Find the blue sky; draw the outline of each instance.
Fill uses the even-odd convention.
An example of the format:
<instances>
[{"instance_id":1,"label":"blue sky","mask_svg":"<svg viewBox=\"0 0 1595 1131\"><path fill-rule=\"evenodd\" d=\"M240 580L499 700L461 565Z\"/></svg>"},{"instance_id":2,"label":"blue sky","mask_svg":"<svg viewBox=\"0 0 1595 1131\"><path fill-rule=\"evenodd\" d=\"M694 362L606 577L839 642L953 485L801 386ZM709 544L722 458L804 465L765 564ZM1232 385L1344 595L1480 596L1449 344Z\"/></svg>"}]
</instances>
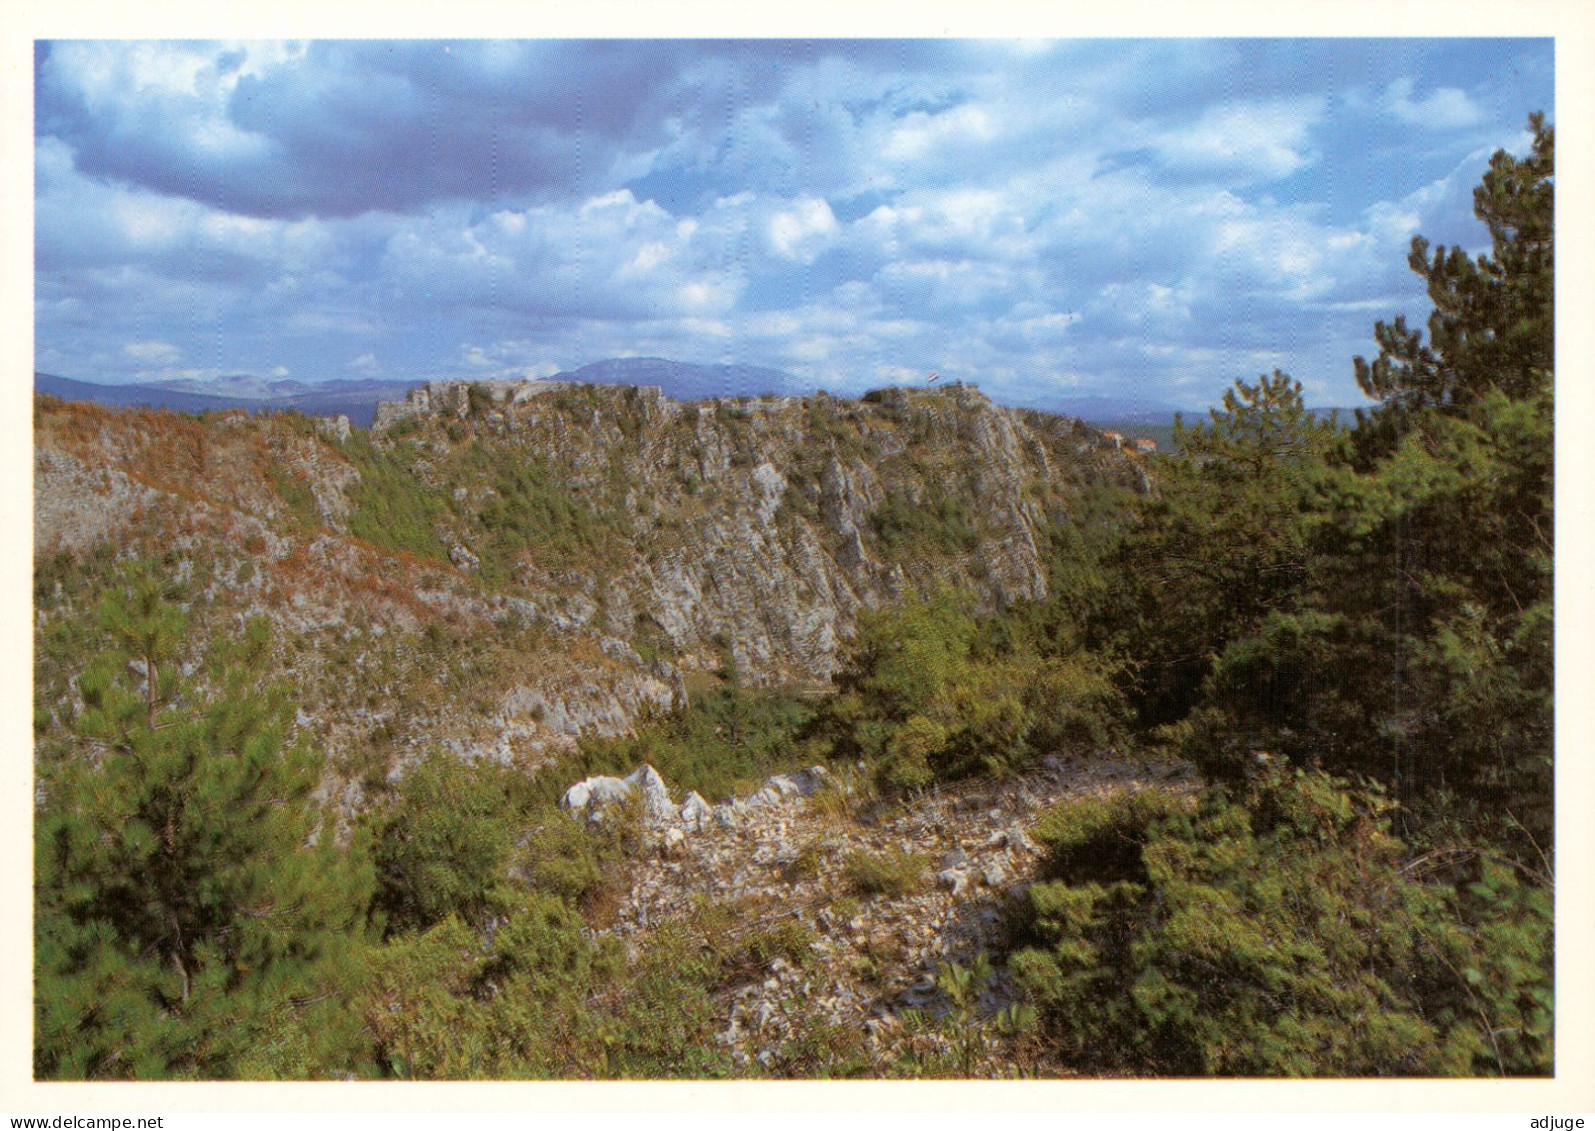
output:
<instances>
[{"instance_id":1,"label":"blue sky","mask_svg":"<svg viewBox=\"0 0 1595 1131\"><path fill-rule=\"evenodd\" d=\"M1422 286L1404 262L1412 234L1483 250L1488 237L1471 215L1471 193L1495 148L1524 152L1529 111L1554 112L1550 40L913 40L568 41L50 42L35 49L35 368L66 377L115 382L233 374L323 379L541 376L614 355L776 366L839 394L940 373L973 382L1008 404L1111 394L1199 409L1237 379L1282 367L1304 382L1310 404L1358 404L1350 358L1371 352L1374 320L1428 313Z\"/></svg>"}]
</instances>

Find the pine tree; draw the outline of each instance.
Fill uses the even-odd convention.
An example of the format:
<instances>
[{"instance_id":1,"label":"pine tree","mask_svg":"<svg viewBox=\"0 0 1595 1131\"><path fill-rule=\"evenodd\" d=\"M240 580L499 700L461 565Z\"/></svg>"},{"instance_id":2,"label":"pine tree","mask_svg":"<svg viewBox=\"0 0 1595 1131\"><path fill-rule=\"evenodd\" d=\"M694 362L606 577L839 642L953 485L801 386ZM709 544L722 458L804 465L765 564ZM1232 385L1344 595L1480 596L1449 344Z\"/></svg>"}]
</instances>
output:
<instances>
[{"instance_id":1,"label":"pine tree","mask_svg":"<svg viewBox=\"0 0 1595 1131\"><path fill-rule=\"evenodd\" d=\"M1491 253L1475 259L1415 237L1409 265L1426 279L1433 306L1427 343L1401 321L1375 326L1381 352L1372 364L1356 359L1358 384L1381 405L1360 417L1354 440L1358 497L1326 532L1323 583L1328 599L1351 619L1367 660L1359 695L1383 721L1380 739L1367 745L1371 761L1386 761L1404 799L1458 791L1482 816L1527 833L1530 843L1516 845L1528 858L1537 857L1551 833L1554 330L1554 130L1538 112L1528 119L1534 140L1526 158L1497 151L1474 194L1474 212L1490 232Z\"/></svg>"},{"instance_id":2,"label":"pine tree","mask_svg":"<svg viewBox=\"0 0 1595 1131\"><path fill-rule=\"evenodd\" d=\"M1388 439L1404 432L1413 411L1429 406L1468 408L1493 389L1514 400L1549 391L1554 369L1554 128L1546 125L1543 113L1535 113L1528 119L1533 138L1530 156L1520 159L1498 150L1474 195L1474 213L1490 230L1492 253L1472 259L1459 247L1431 249L1423 236L1414 236L1408 261L1413 271L1425 278L1434 310L1428 321L1429 340L1399 317L1392 324L1378 323L1374 331L1381 351L1372 364L1358 356L1353 365L1362 392L1383 404L1370 419Z\"/></svg>"},{"instance_id":3,"label":"pine tree","mask_svg":"<svg viewBox=\"0 0 1595 1131\"><path fill-rule=\"evenodd\" d=\"M41 800L36 822L36 909L35 1070L42 1078L276 1077L341 1073L359 1068L361 1040L340 1006L354 977L349 965L369 900L371 873L360 851L340 848L327 818L311 803L318 763L307 744L288 740L289 707L281 691L261 684L270 638L263 621L249 622L234 640L214 647L203 669L188 680L181 665L187 619L155 576L136 568L98 609L112 644L76 682L83 706L73 722L73 755L40 768Z\"/></svg>"},{"instance_id":4,"label":"pine tree","mask_svg":"<svg viewBox=\"0 0 1595 1131\"><path fill-rule=\"evenodd\" d=\"M1157 495L1143 507L1140 525L1128 532L1114 559L1122 583L1101 614L1115 626L1126 653L1140 662L1138 695L1144 719L1160 723L1178 720L1193 707L1215 660L1230 643L1253 632L1269 615L1295 609L1305 588L1311 554L1310 534L1329 453L1337 442L1338 426L1305 409L1300 383L1277 371L1252 383L1238 380L1206 423L1189 429L1177 422L1175 442L1181 456L1161 461L1156 471Z\"/></svg>"}]
</instances>

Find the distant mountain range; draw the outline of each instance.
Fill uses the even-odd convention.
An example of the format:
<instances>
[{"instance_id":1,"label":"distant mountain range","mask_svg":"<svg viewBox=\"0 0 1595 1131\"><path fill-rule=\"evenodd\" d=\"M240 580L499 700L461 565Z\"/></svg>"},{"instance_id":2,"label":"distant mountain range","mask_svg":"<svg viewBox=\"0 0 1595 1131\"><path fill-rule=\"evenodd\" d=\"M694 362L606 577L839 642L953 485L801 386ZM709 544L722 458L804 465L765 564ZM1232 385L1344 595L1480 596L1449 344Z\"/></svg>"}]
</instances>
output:
<instances>
[{"instance_id":1,"label":"distant mountain range","mask_svg":"<svg viewBox=\"0 0 1595 1131\"><path fill-rule=\"evenodd\" d=\"M657 386L668 397L678 400L695 400L707 398L770 395L804 395L814 389L793 374L774 369L736 364L693 364L652 357L604 359L554 376L549 380L613 385Z\"/></svg>"},{"instance_id":2,"label":"distant mountain range","mask_svg":"<svg viewBox=\"0 0 1595 1131\"><path fill-rule=\"evenodd\" d=\"M104 385L35 372L35 390L64 399L118 407L141 406L188 412L240 409L252 412L296 410L313 415L346 415L356 427L370 427L378 401L401 400L422 381L340 380L315 383L237 375L205 380L185 379L146 384ZM738 364L694 364L653 357L610 358L554 375L550 380L609 385L654 386L676 401L728 396L807 395L817 386L783 370ZM1177 408L1142 398L1099 396L1051 397L1021 406L1079 418L1094 424L1151 428L1171 426ZM1204 414L1186 413L1193 423Z\"/></svg>"},{"instance_id":3,"label":"distant mountain range","mask_svg":"<svg viewBox=\"0 0 1595 1131\"><path fill-rule=\"evenodd\" d=\"M1049 398L1026 406L1061 415L1075 417L1097 425L1156 427L1171 426L1176 414L1183 411L1188 419L1202 414L1180 409L1170 405L1141 398L1094 396L1084 396Z\"/></svg>"},{"instance_id":4,"label":"distant mountain range","mask_svg":"<svg viewBox=\"0 0 1595 1131\"><path fill-rule=\"evenodd\" d=\"M103 385L34 372L35 391L67 400L91 402L112 407L152 407L184 412L198 412L241 409L251 412L296 410L311 415L346 415L357 427L369 427L378 401L401 400L409 390L424 382L400 382L369 380L337 381L315 384L292 381L274 381L243 375L205 381L189 379L149 384Z\"/></svg>"}]
</instances>

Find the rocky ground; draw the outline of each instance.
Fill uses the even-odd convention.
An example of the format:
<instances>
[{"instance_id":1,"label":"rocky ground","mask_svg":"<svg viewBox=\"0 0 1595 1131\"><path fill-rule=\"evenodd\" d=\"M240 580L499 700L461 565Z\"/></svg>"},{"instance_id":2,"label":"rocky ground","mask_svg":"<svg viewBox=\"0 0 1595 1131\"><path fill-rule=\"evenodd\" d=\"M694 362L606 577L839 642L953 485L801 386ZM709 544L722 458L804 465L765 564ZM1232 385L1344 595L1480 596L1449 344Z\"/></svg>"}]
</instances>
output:
<instances>
[{"instance_id":1,"label":"rocky ground","mask_svg":"<svg viewBox=\"0 0 1595 1131\"><path fill-rule=\"evenodd\" d=\"M745 973L719 992L720 1040L740 1067L756 1061L774 1072L807 1067L793 1062L794 1050L819 1034L855 1047L873 1074L888 1074L894 1062L947 1052L959 1034L930 1020L946 1014L950 1002L937 986L937 969L948 961L968 966L997 943L1002 904L1032 879L1040 851L1026 831L1039 813L1060 800L1155 787L1193 792L1198 779L1190 766L1050 757L1035 772L1005 782L979 781L925 795L909 807L878 803L822 769L772 780L750 798L712 808L708 820L688 819L661 804L660 791L669 787L646 769L630 779L645 793L652 858L636 869L608 930L643 948L651 932L673 924L703 933L708 943L729 953L748 948ZM981 995L975 1016L989 1019L1012 1000L1011 989L999 971ZM885 878L863 874L860 859L890 864Z\"/></svg>"}]
</instances>

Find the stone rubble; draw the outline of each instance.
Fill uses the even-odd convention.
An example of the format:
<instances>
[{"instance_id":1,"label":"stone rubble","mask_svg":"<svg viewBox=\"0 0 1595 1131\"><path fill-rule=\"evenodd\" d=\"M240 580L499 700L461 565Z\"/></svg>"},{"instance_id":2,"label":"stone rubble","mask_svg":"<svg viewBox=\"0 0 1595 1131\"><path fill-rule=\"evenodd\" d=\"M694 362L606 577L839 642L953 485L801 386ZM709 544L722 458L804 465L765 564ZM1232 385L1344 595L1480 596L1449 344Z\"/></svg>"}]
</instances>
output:
<instances>
[{"instance_id":1,"label":"stone rubble","mask_svg":"<svg viewBox=\"0 0 1595 1131\"><path fill-rule=\"evenodd\" d=\"M595 777L571 785L561 804L574 815L601 821L606 807L639 795L654 856L636 862L610 932L646 947L647 933L672 920L691 924L705 905L726 905L734 911L730 927L706 932L706 944L762 957L718 993L718 1041L740 1066L756 1061L778 1074L786 1050L827 1027L854 1032L874 1064L885 1067L893 1057L936 1037L921 1026L904 1025L909 1010L936 1015L947 1007L935 977L944 961L969 962L998 943L1002 907L1033 875L1042 851L1024 829L1046 807L1067 797L1100 796L1146 788L1193 790L1197 779L1188 765L1156 766L1096 759L1049 759L1030 774L1004 782L979 781L936 790L899 809L873 802L850 781L819 767L769 778L749 796L711 807L695 792L676 805L658 772L646 764L625 778ZM925 882L902 895L862 895L847 878L849 856L906 853L924 862ZM1013 1000L1004 974L981 997L985 1016Z\"/></svg>"}]
</instances>

